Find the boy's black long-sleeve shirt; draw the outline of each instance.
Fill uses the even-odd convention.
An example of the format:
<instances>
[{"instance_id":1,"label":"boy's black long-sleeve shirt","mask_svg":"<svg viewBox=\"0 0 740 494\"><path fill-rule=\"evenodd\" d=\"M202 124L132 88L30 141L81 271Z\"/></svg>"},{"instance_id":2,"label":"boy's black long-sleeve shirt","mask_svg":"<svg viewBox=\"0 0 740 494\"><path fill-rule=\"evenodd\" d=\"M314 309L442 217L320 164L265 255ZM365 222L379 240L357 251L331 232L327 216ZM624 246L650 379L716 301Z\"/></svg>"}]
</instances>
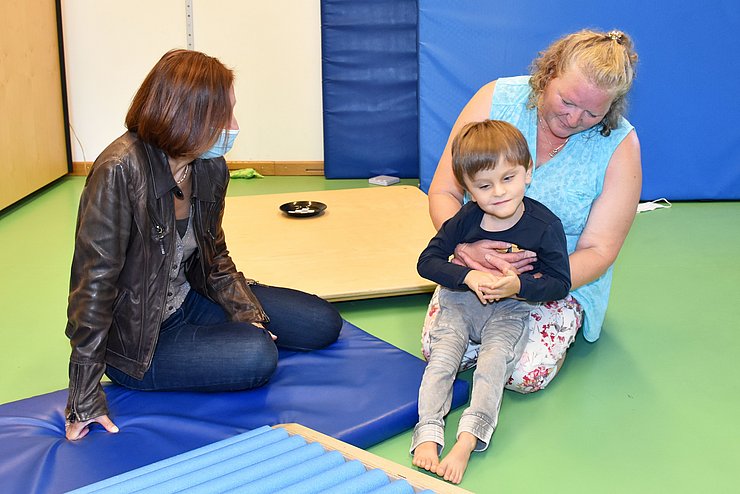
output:
<instances>
[{"instance_id":1,"label":"boy's black long-sleeve shirt","mask_svg":"<svg viewBox=\"0 0 740 494\"><path fill-rule=\"evenodd\" d=\"M445 222L437 234L421 254L417 266L418 273L423 277L450 289L468 289L464 280L471 268L451 263L449 259L457 245L461 243L472 243L482 239L503 241L516 244L519 248L536 252L537 260L533 266L533 270L519 275L521 289L517 296L528 301L539 302L562 299L567 295L571 287L570 270L565 233L560 219L542 204L528 197L524 197L525 210L521 219L512 227L504 231L492 232L484 230L480 226L484 213L476 203L471 201L463 206L457 214Z\"/></svg>"}]
</instances>

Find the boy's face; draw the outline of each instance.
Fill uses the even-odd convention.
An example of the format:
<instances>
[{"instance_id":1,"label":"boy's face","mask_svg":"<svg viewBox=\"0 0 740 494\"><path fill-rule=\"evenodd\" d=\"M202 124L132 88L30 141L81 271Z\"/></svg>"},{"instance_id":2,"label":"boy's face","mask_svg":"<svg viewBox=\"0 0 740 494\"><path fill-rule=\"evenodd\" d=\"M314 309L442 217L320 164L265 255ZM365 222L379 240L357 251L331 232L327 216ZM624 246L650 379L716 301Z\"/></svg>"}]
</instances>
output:
<instances>
[{"instance_id":1,"label":"boy's face","mask_svg":"<svg viewBox=\"0 0 740 494\"><path fill-rule=\"evenodd\" d=\"M532 166L527 170L521 165L512 164L506 161L501 161L492 169L481 170L472 177L465 177L465 187L479 207L486 213L500 219L508 219L516 214L523 199L526 187L532 180Z\"/></svg>"}]
</instances>

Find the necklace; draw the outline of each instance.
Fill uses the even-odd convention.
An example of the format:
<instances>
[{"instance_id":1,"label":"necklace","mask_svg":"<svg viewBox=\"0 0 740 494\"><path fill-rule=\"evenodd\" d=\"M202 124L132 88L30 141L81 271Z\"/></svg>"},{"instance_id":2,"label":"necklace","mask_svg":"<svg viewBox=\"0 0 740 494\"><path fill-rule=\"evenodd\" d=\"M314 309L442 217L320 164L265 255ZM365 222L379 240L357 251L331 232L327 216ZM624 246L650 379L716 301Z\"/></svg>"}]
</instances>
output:
<instances>
[{"instance_id":1,"label":"necklace","mask_svg":"<svg viewBox=\"0 0 740 494\"><path fill-rule=\"evenodd\" d=\"M180 178L175 180L178 186L184 182L188 175L190 164L186 165L182 174Z\"/></svg>"},{"instance_id":2,"label":"necklace","mask_svg":"<svg viewBox=\"0 0 740 494\"><path fill-rule=\"evenodd\" d=\"M543 130L543 136L548 144L552 148L548 153L549 158L553 158L569 141L569 137L565 139L565 141L558 146L554 146L546 135L544 122L542 118L538 117L539 122Z\"/></svg>"}]
</instances>

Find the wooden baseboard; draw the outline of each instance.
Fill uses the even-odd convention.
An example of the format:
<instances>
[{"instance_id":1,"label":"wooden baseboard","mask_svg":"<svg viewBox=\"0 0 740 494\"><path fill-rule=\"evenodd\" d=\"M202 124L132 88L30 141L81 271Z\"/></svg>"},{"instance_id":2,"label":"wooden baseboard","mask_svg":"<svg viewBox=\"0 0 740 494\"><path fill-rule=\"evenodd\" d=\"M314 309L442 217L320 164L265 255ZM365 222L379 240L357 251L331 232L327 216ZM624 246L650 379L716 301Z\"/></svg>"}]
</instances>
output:
<instances>
[{"instance_id":1,"label":"wooden baseboard","mask_svg":"<svg viewBox=\"0 0 740 494\"><path fill-rule=\"evenodd\" d=\"M228 170L233 170L247 168L253 168L259 173L263 175L286 176L301 176L314 175L323 176L324 172L324 165L323 161L227 161ZM85 176L93 163L89 162L73 162L73 171L68 175L79 176Z\"/></svg>"},{"instance_id":2,"label":"wooden baseboard","mask_svg":"<svg viewBox=\"0 0 740 494\"><path fill-rule=\"evenodd\" d=\"M288 176L305 175L324 175L324 165L323 161L227 161L227 165L230 170L249 168L253 168L258 172L264 175Z\"/></svg>"}]
</instances>

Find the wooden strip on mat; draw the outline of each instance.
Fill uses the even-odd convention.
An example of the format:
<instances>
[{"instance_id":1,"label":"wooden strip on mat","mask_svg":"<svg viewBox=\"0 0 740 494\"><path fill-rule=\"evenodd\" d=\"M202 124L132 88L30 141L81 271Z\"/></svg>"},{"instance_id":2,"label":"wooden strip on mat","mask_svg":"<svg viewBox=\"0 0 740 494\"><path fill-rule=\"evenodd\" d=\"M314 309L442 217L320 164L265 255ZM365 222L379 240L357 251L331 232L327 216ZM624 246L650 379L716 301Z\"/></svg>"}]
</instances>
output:
<instances>
[{"instance_id":1,"label":"wooden strip on mat","mask_svg":"<svg viewBox=\"0 0 740 494\"><path fill-rule=\"evenodd\" d=\"M291 435L299 435L308 442L318 442L327 450L337 450L348 460L359 460L369 469L382 469L392 480L405 479L416 489L422 490L429 489L439 494L473 494L469 491L413 469L383 458L359 448L296 423L275 425L284 429Z\"/></svg>"}]
</instances>

